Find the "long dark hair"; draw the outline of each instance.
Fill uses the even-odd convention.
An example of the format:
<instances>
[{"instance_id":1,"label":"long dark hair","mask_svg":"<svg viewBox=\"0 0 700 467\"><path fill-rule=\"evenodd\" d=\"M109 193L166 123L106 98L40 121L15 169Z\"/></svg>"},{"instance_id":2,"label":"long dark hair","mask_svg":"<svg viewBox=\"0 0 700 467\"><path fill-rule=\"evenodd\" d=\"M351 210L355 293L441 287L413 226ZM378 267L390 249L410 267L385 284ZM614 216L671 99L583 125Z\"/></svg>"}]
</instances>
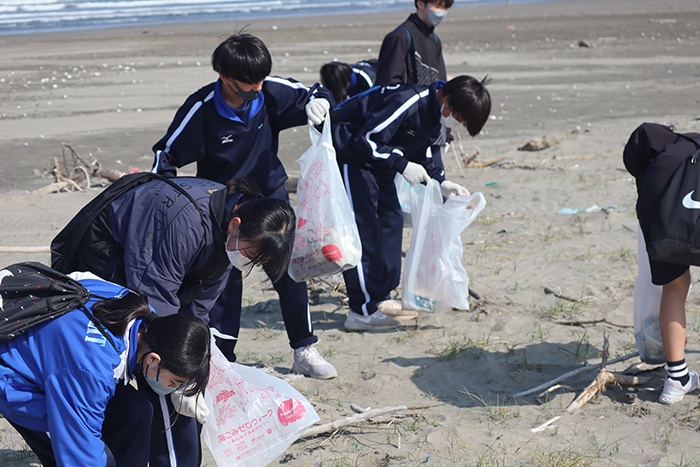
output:
<instances>
[{"instance_id":1,"label":"long dark hair","mask_svg":"<svg viewBox=\"0 0 700 467\"><path fill-rule=\"evenodd\" d=\"M248 179L240 177L227 182L227 194L239 193L245 195L248 200L238 204L234 209L227 220L227 225L235 216L241 219L239 234L239 239L250 243L257 249L257 253L252 259L253 263L260 264L274 283L286 272L291 253L295 234L296 216L290 204L279 199L262 197L256 185Z\"/></svg>"},{"instance_id":2,"label":"long dark hair","mask_svg":"<svg viewBox=\"0 0 700 467\"><path fill-rule=\"evenodd\" d=\"M345 63L339 62L331 62L321 66L320 73L321 84L329 90L331 91L337 104L339 104L347 99L347 91L351 84L353 71L351 66Z\"/></svg>"},{"instance_id":3,"label":"long dark hair","mask_svg":"<svg viewBox=\"0 0 700 467\"><path fill-rule=\"evenodd\" d=\"M124 335L128 324L133 320L139 318L151 321L144 335L149 348L161 357L161 366L174 374L191 382L184 392L189 396L202 392L208 384L210 352L210 336L208 326L199 318L180 313L164 317L158 317L149 308L146 296L131 291L122 297L103 299L93 305L92 313L113 335Z\"/></svg>"}]
</instances>

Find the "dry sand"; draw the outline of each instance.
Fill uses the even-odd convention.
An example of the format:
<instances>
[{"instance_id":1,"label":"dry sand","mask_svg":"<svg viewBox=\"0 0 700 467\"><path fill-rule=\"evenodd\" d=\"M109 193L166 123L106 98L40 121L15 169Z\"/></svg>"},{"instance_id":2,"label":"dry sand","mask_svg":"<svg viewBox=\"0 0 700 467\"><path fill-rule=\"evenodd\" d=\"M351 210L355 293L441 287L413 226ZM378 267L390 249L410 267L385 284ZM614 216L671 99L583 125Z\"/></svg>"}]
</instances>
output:
<instances>
[{"instance_id":1,"label":"dry sand","mask_svg":"<svg viewBox=\"0 0 700 467\"><path fill-rule=\"evenodd\" d=\"M596 402L569 416L563 410L596 374L591 370L565 381L575 392L560 390L539 406L533 394L516 400L510 397L587 364L599 363L604 334L609 335L612 358L636 351L632 328L632 297L636 266L635 184L623 166L620 153L630 133L644 120L672 124L680 131L700 131L700 8L695 1L569 1L567 2L532 5L454 8L439 28L449 74L490 75L494 111L482 134L473 140L462 134L464 152L479 148L479 159L499 158L514 164L495 168L467 168L463 178L452 152L444 157L449 178L485 195L488 205L477 221L463 233L465 266L482 301L472 303L472 310L420 315L417 326L391 332L347 333L342 326L347 310L342 295L322 283L311 284L312 312L321 352L338 368L337 380L296 379L293 384L310 399L324 422L352 415L350 404L374 408L397 405L424 407L393 423L352 428L327 437L297 442L274 465L308 466L393 465L648 465L653 466L700 465L698 394L670 408L656 403L666 370L651 371L652 381L637 390L610 387ZM74 213L98 192L41 195L31 192L52 181L38 176L61 151L60 141L114 169L150 168L150 146L159 139L186 95L215 78L207 60L222 34L236 32L246 21L49 35L0 37L1 140L4 161L0 169L0 245L45 246ZM314 83L320 65L334 58L348 63L377 55L383 35L405 18L408 13L255 21L247 30L265 39L274 57L273 73ZM293 363L276 295L258 275L245 283L245 305L238 355L242 363L262 363L286 375ZM691 369L699 369L700 286L688 300L688 362ZM308 145L305 128L285 132L280 152L290 175L299 170L294 161ZM0 464L30 466L31 459L5 426L0 437ZM516 151L522 143L545 136L555 145L539 152ZM48 254L0 254L1 263L29 260L48 261ZM559 208L595 205L606 211L558 216ZM560 414L552 429L533 434L531 429ZM614 324L563 325L559 322L604 320ZM617 372L638 361L634 359L610 366ZM572 300L545 293L545 286ZM581 39L596 47L579 47ZM407 227L404 248L412 234Z\"/></svg>"}]
</instances>

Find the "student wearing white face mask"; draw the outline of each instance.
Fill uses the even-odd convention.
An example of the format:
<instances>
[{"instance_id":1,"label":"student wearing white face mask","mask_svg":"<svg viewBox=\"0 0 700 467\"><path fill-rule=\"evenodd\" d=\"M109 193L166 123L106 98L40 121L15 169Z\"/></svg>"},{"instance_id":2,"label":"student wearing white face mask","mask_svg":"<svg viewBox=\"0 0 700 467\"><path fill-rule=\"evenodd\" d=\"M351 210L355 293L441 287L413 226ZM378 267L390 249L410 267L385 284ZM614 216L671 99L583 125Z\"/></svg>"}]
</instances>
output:
<instances>
[{"instance_id":1,"label":"student wearing white face mask","mask_svg":"<svg viewBox=\"0 0 700 467\"><path fill-rule=\"evenodd\" d=\"M161 178L130 188L113 200L110 193L120 188L119 181L103 192L77 214L76 221L103 205L105 199L112 200L89 225L76 249L60 249L55 241L52 247L54 268L69 272L73 270L89 271L105 279L145 295L160 317L181 313L197 316L208 323L209 312L225 287L230 273L239 277L248 273L253 265L260 265L274 282L286 273L294 236L296 217L289 203L278 199L262 197L256 185L246 178L232 179L225 185L208 180L184 177L168 179ZM194 417L203 411L188 410L199 402L181 397L180 390L171 394L158 383L160 365L152 360L153 353L146 355L143 365L149 378L138 389L154 406L149 463L151 467L199 465L201 455L199 432L201 428ZM237 323L241 315L232 311L227 318ZM73 220L65 230L75 227Z\"/></svg>"},{"instance_id":2,"label":"student wearing white face mask","mask_svg":"<svg viewBox=\"0 0 700 467\"><path fill-rule=\"evenodd\" d=\"M398 172L412 185L425 182L432 178L440 182L443 196L468 195L468 191L456 183L446 180L439 149L434 143L440 137L442 126L453 128L463 125L471 136L477 136L487 120L491 110L491 98L482 81L469 76L459 76L446 83L438 81L426 86L405 84L373 88L344 102L335 109L332 119L333 139L338 161L354 214L362 244L362 259L358 266L343 273L349 298L350 311L345 322L345 329L358 331L394 328L400 323L391 316L411 316L411 312L402 310L400 302L390 299L390 293L400 283L402 230L404 220L394 184L394 178Z\"/></svg>"}]
</instances>

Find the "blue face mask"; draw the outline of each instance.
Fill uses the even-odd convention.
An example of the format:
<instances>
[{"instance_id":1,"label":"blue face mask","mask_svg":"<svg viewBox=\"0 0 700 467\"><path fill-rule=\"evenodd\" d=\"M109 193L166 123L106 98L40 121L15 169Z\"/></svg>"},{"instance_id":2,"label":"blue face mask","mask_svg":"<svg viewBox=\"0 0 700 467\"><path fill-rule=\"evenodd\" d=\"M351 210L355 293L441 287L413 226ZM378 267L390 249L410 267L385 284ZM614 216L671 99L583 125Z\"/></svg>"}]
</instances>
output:
<instances>
[{"instance_id":1,"label":"blue face mask","mask_svg":"<svg viewBox=\"0 0 700 467\"><path fill-rule=\"evenodd\" d=\"M161 381L159 377L160 369L160 363L155 378L148 378L148 364L146 367L144 374L146 380L148 384L151 388L156 394L164 396L172 393L178 389L177 387L171 387L164 385Z\"/></svg>"}]
</instances>

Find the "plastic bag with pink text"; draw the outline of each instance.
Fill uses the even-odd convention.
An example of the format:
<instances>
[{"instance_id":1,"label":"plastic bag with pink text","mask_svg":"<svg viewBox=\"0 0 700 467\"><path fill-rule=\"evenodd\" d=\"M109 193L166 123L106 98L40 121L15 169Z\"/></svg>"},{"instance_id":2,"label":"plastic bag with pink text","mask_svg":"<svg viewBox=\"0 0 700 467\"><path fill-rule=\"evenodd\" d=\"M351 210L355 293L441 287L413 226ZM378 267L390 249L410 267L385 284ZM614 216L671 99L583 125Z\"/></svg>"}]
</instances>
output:
<instances>
[{"instance_id":1,"label":"plastic bag with pink text","mask_svg":"<svg viewBox=\"0 0 700 467\"><path fill-rule=\"evenodd\" d=\"M298 160L300 167L300 173L297 191L297 226L293 249L288 269L290 277L298 282L321 276L335 274L356 266L360 261L362 248L352 209L341 176L332 142L330 119L326 120L321 134L312 125L308 125L312 145Z\"/></svg>"},{"instance_id":2,"label":"plastic bag with pink text","mask_svg":"<svg viewBox=\"0 0 700 467\"><path fill-rule=\"evenodd\" d=\"M228 361L214 344L212 339L210 378L205 394L205 401L210 411L202 430L203 439L220 467L244 466L249 467L266 466L279 456L311 425L320 419L309 402L289 384L260 370Z\"/></svg>"}]
</instances>

